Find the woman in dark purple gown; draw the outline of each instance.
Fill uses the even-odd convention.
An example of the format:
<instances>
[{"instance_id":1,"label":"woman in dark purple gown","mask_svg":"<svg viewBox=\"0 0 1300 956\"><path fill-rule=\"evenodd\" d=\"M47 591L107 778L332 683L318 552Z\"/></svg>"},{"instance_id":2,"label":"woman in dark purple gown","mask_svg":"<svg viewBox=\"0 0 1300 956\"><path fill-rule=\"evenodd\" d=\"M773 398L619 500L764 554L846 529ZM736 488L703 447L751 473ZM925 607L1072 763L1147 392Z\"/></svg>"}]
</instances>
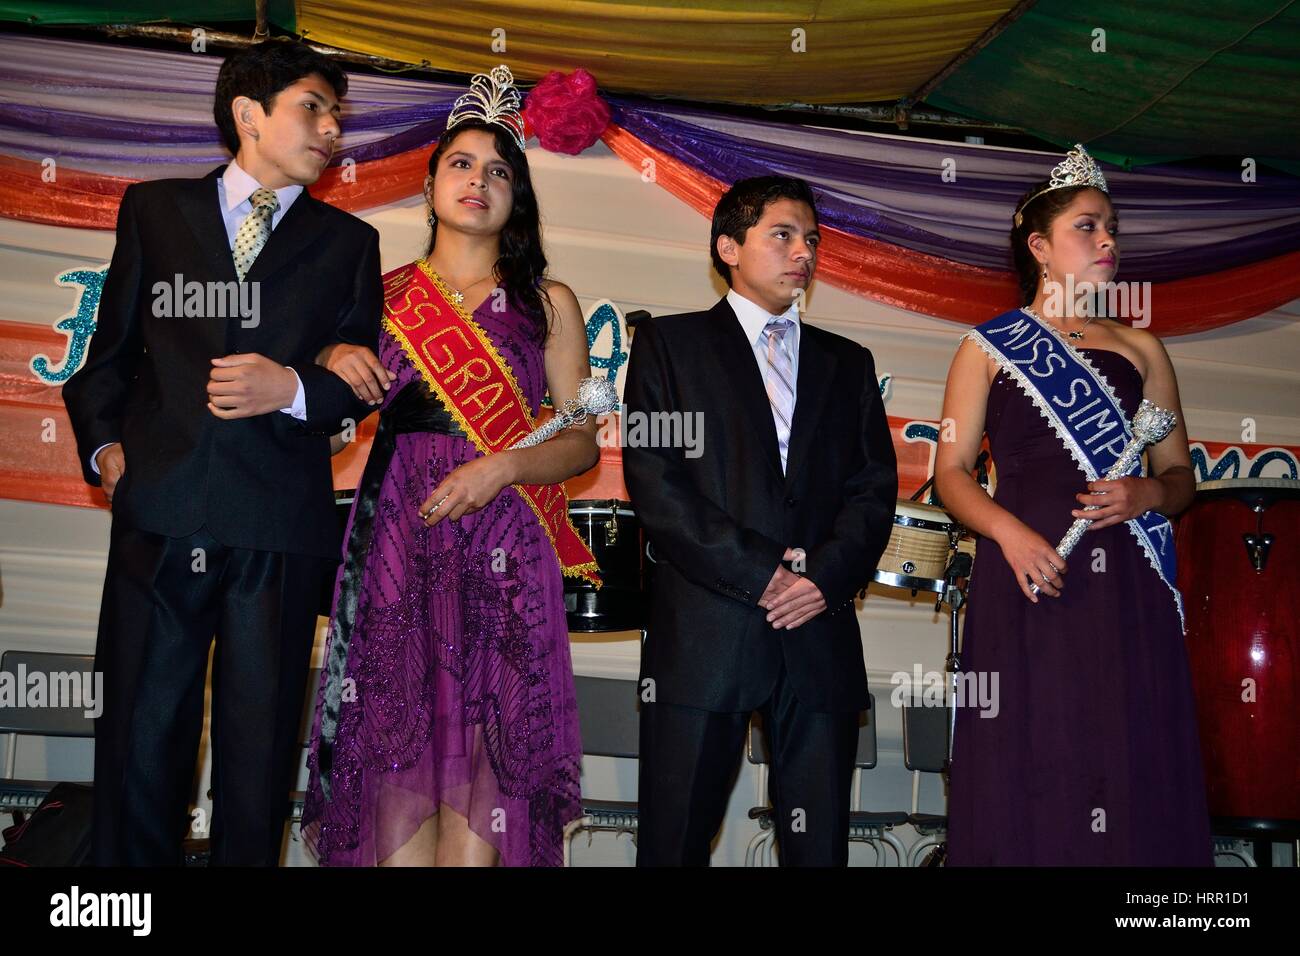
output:
<instances>
[{"instance_id":1,"label":"woman in dark purple gown","mask_svg":"<svg viewBox=\"0 0 1300 956\"><path fill-rule=\"evenodd\" d=\"M561 564L548 531L516 485L555 484L592 467L598 455L594 418L535 447L483 454L431 396L423 371L395 336L417 283L436 283L444 302L413 307L439 315L449 302L482 333L513 376L530 416L536 416L548 387L557 405L576 395L579 380L590 374L584 322L569 287L545 279L537 210L521 144L497 123L468 120L447 131L432 155L426 189L434 232L426 258L386 275L385 325L377 357L366 349L336 350L321 360L381 406L394 434L387 464L377 470L365 505L365 476L348 524L348 542L360 515L371 522L368 548L349 546L336 588L331 634L338 630L349 568L360 582L340 676L346 678L333 740L322 741L323 691L315 720L301 833L310 852L323 865L561 865L564 827L579 816L581 751L565 609ZM322 755L328 755L330 794L322 784Z\"/></svg>"},{"instance_id":2,"label":"woman in dark purple gown","mask_svg":"<svg viewBox=\"0 0 1300 956\"><path fill-rule=\"evenodd\" d=\"M1075 283L1110 281L1118 264L1117 219L1102 185L1055 185L1056 179L1031 189L1020 202L1012 241L1026 312L1042 320L1108 382L1129 421L1144 396L1178 415L1178 426L1162 442L1148 446L1148 476L1089 482L1031 396L974 341L963 341L950 371L943 413L955 440L939 444L935 482L946 508L979 536L964 626L961 668L997 690L996 707L982 713L972 698L957 708L948 809L948 865L1212 865L1212 846L1195 712L1178 603L1132 532L1128 520L1149 511L1173 516L1190 504L1194 483L1174 374L1160 340L1138 328L1090 316L1081 300L1053 309L1050 298L1071 274ZM970 475L986 431L997 478L992 500ZM1054 548L1075 517L1098 518L1065 561Z\"/></svg>"}]
</instances>

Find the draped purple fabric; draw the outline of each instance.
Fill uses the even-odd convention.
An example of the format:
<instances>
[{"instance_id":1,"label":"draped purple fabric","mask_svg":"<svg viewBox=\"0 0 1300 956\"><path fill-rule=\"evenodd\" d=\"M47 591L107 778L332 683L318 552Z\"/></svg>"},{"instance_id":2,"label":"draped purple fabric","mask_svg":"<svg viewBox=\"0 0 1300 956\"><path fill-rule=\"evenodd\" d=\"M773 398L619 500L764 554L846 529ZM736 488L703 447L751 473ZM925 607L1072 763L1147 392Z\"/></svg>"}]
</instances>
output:
<instances>
[{"instance_id":1,"label":"draped purple fabric","mask_svg":"<svg viewBox=\"0 0 1300 956\"><path fill-rule=\"evenodd\" d=\"M777 173L803 177L815 188L821 222L837 229L974 266L1010 269L1009 233L1016 200L1034 183L1045 179L1063 155L876 134L861 134L720 115L696 108L648 106L641 102L612 97L615 121L647 144L724 183L750 176ZM1257 169L1257 182L1243 182L1237 173L1150 166L1134 172L1105 169L1112 200L1120 216L1125 281L1164 281L1215 272L1300 249L1300 180Z\"/></svg>"},{"instance_id":2,"label":"draped purple fabric","mask_svg":"<svg viewBox=\"0 0 1300 956\"><path fill-rule=\"evenodd\" d=\"M139 178L201 175L228 158L213 121L213 94L222 58L218 55L178 53L50 38L9 35L0 37L0 153L38 160L48 156L88 171ZM349 91L342 104L344 133L333 162L373 160L430 144L441 134L454 99L465 92L465 86L349 73Z\"/></svg>"},{"instance_id":3,"label":"draped purple fabric","mask_svg":"<svg viewBox=\"0 0 1300 956\"><path fill-rule=\"evenodd\" d=\"M1061 154L836 130L737 116L634 98L609 97L616 122L649 145L722 182L775 171L802 176L816 189L823 223L848 232L971 266L1009 269L1008 236L1013 205L1030 184L1045 179ZM226 158L212 121L212 95L220 62L218 56L169 52L12 34L0 38L0 153L37 161L49 157L86 171L135 178L201 175ZM1220 271L1300 250L1300 180L1259 168L1254 182L1243 182L1240 172L1149 166L1133 172L1107 169L1112 198L1120 214L1124 281L1166 281ZM430 145L443 130L451 105L466 85L352 74L344 108L344 134L333 162L374 160Z\"/></svg>"}]
</instances>

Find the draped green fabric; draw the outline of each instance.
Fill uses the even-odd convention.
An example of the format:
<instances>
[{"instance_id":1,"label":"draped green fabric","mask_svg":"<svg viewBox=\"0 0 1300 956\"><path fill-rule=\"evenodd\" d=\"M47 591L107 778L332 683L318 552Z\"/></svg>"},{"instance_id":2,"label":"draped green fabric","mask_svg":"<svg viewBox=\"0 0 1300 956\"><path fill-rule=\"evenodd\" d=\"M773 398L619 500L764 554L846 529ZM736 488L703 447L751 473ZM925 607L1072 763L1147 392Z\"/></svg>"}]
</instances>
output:
<instances>
[{"instance_id":1,"label":"draped green fabric","mask_svg":"<svg viewBox=\"0 0 1300 956\"><path fill-rule=\"evenodd\" d=\"M1293 0L1181 0L1175 4L1109 0L1041 0L930 94L925 102L969 116L1012 124L1060 145L1084 142L1093 154L1117 163L1140 164L1185 157L1215 155L1288 165L1300 158L1300 2ZM1094 52L1093 45L1104 38L1105 52Z\"/></svg>"},{"instance_id":2,"label":"draped green fabric","mask_svg":"<svg viewBox=\"0 0 1300 956\"><path fill-rule=\"evenodd\" d=\"M138 0L123 2L108 0L48 0L44 2L15 2L0 0L0 21L19 22L40 26L97 25L113 23L140 23L164 21L186 24L205 24L234 21L255 21L255 0ZM268 20L283 30L296 30L294 0L268 0Z\"/></svg>"}]
</instances>

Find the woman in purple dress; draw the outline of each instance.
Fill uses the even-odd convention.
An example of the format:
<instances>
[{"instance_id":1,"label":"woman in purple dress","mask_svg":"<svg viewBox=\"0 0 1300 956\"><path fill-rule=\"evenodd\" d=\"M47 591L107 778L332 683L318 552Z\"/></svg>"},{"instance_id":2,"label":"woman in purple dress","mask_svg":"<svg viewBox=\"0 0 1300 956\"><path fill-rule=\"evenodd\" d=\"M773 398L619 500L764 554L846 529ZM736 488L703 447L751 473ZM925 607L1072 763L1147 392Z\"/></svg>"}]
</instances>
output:
<instances>
[{"instance_id":1,"label":"woman in purple dress","mask_svg":"<svg viewBox=\"0 0 1300 956\"><path fill-rule=\"evenodd\" d=\"M957 707L950 778L948 848L949 865L1212 865L1212 846L1192 689L1182 633L1181 600L1173 586L1169 517L1192 502L1194 481L1174 371L1159 339L1140 328L1095 316L1094 301L1068 292L1113 279L1119 262L1118 224L1101 171L1080 147L1018 203L1011 238L1024 307L979 326L963 340L949 372L943 415L953 440L939 442L935 484L948 511L979 536L963 635L962 672L997 690L997 708ZM1147 447L1148 469L1108 482L1103 469L1089 470L1093 450L1110 443L1116 456L1127 440L1113 421L1131 421L1143 397L1177 415L1177 426L1162 440ZM986 431L996 469L996 491L992 499L970 475ZM1054 548L1075 518L1095 520L1066 561ZM1108 422L1107 401L1118 410Z\"/></svg>"},{"instance_id":2,"label":"woman in purple dress","mask_svg":"<svg viewBox=\"0 0 1300 956\"><path fill-rule=\"evenodd\" d=\"M302 824L303 840L321 865L560 865L564 826L579 815L580 747L561 574L584 571L557 556L556 534L524 490L550 487L593 466L598 458L594 421L567 430L540 446L482 454L474 409L491 404L480 392L436 387L440 350L418 347L410 329L424 320L449 319L449 330L500 364L534 417L548 388L556 405L576 395L579 381L590 374L584 322L570 288L542 278L546 265L518 114L458 121L454 120L431 156L425 189L433 232L426 258L386 275L385 327L377 357L367 349L340 347L322 358L364 397L382 405L380 428L347 529L348 550L336 586L329 665L323 674Z\"/></svg>"}]
</instances>

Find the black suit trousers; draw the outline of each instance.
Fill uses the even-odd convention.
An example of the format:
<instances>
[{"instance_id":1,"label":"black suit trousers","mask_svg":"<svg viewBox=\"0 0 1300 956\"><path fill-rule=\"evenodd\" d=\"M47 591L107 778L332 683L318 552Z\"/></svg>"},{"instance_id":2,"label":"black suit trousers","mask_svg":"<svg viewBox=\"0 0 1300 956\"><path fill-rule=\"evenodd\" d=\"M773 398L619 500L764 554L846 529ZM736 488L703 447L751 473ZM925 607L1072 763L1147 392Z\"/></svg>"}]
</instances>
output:
<instances>
[{"instance_id":1,"label":"black suit trousers","mask_svg":"<svg viewBox=\"0 0 1300 956\"><path fill-rule=\"evenodd\" d=\"M299 730L323 577L337 568L334 562L313 556L222 546L205 528L181 538L137 530L114 520L95 659L104 680L104 708L96 723L92 862L97 865L182 865L182 842L192 827L188 809L203 722L206 673L214 636L211 736L213 747L211 845L212 865L278 865L301 737Z\"/></svg>"},{"instance_id":2,"label":"black suit trousers","mask_svg":"<svg viewBox=\"0 0 1300 956\"><path fill-rule=\"evenodd\" d=\"M711 842L721 825L746 740L751 712L721 713L666 703L641 703L637 866L703 866L709 863ZM782 866L847 866L848 832L852 777L858 744L859 720L858 712L817 712L800 703L782 665L772 693L759 709L771 764L769 768L769 800L775 812L779 861Z\"/></svg>"}]
</instances>

